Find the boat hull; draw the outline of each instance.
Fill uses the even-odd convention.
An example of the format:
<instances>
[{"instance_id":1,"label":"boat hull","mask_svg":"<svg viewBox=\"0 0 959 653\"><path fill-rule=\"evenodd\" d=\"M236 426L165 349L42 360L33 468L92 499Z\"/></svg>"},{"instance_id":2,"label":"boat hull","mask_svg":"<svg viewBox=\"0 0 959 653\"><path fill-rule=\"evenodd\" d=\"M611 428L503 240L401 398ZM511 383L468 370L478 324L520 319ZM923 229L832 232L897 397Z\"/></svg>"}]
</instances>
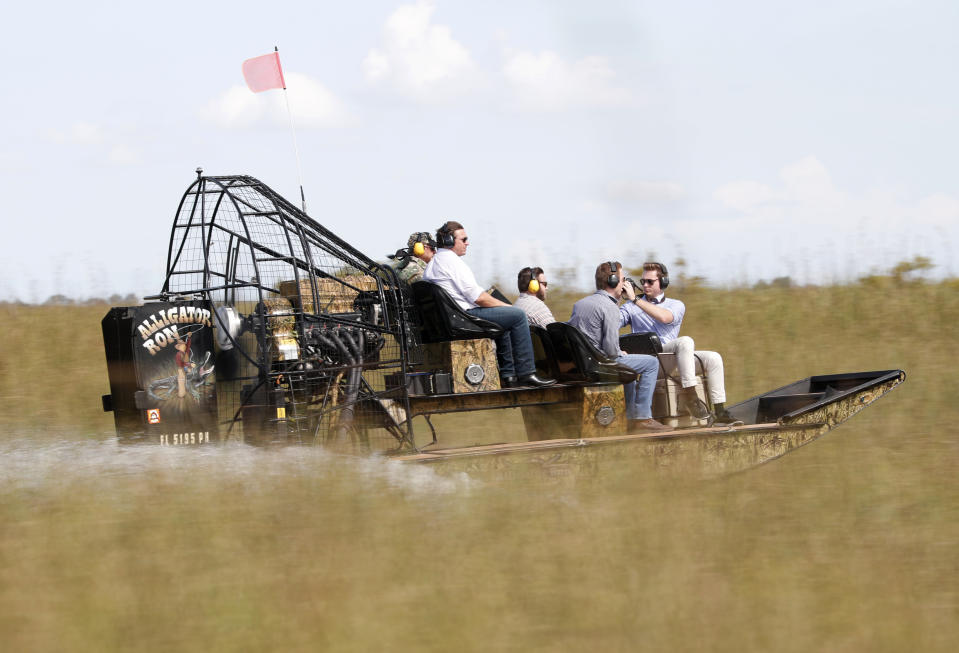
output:
<instances>
[{"instance_id":1,"label":"boat hull","mask_svg":"<svg viewBox=\"0 0 959 653\"><path fill-rule=\"evenodd\" d=\"M500 477L521 476L534 467L550 475L564 476L581 473L602 473L608 466L668 469L710 476L739 472L776 459L815 440L855 415L904 381L905 373L900 370L877 373L867 381L828 400L813 402L808 409L795 411L773 422L740 425L729 427L695 428L645 434L622 434L599 437L565 438L528 442L430 450L396 457L399 462L427 464L446 473L462 472Z\"/></svg>"}]
</instances>

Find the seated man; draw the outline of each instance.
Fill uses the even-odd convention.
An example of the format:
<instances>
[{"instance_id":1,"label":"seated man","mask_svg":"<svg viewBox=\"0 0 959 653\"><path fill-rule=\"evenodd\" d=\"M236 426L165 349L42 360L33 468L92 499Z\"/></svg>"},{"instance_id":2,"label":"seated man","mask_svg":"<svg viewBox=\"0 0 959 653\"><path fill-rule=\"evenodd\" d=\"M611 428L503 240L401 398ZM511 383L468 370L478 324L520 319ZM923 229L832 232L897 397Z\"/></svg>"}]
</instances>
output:
<instances>
[{"instance_id":1,"label":"seated man","mask_svg":"<svg viewBox=\"0 0 959 653\"><path fill-rule=\"evenodd\" d=\"M518 288L520 293L519 297L513 305L526 313L528 321L531 326L537 326L545 328L547 325L556 321L545 302L548 283L543 268L533 266L524 268L518 273Z\"/></svg>"},{"instance_id":2,"label":"seated man","mask_svg":"<svg viewBox=\"0 0 959 653\"><path fill-rule=\"evenodd\" d=\"M460 258L467 253L468 237L462 224L450 220L436 231L437 251L425 269L423 279L440 286L468 313L503 326L504 332L496 338L497 357L502 385L507 387L552 385L556 380L539 378L536 374L531 336L525 313L493 297L478 285L471 270Z\"/></svg>"},{"instance_id":3,"label":"seated man","mask_svg":"<svg viewBox=\"0 0 959 653\"><path fill-rule=\"evenodd\" d=\"M601 264L595 271L596 292L576 302L569 323L578 329L599 349L618 362L624 364L639 374L639 379L624 385L628 425L630 432L664 430L668 428L652 418L651 405L659 368L658 359L654 356L639 354L627 354L619 349L620 312L618 302L624 291L625 278L619 263L610 261Z\"/></svg>"},{"instance_id":4,"label":"seated man","mask_svg":"<svg viewBox=\"0 0 959 653\"><path fill-rule=\"evenodd\" d=\"M435 243L428 232L414 232L408 239L407 249L401 249L388 257L395 261L390 265L395 269L400 280L411 284L421 279L427 265L434 255L436 250Z\"/></svg>"},{"instance_id":5,"label":"seated man","mask_svg":"<svg viewBox=\"0 0 959 653\"><path fill-rule=\"evenodd\" d=\"M621 326L629 324L633 333L640 332L653 332L660 338L664 353L675 353L681 381L680 406L695 418L704 419L710 416L706 408L698 398L696 392L697 378L695 372L694 353L701 360L708 383L709 396L714 406L716 423L727 424L736 420L725 410L724 367L722 357L716 351L694 351L694 340L687 336L678 336L685 313L685 306L680 300L667 298L664 292L669 283L666 266L657 262L645 262L641 282L644 295L636 296L631 286L625 290L629 301L620 306Z\"/></svg>"}]
</instances>

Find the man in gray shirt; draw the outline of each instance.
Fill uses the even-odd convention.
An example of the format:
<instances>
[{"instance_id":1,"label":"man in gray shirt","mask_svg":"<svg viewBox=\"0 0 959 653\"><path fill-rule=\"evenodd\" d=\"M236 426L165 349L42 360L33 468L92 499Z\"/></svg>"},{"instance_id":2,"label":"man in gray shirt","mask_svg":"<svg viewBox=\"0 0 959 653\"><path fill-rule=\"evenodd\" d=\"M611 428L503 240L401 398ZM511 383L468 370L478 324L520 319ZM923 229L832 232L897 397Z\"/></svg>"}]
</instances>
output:
<instances>
[{"instance_id":1,"label":"man in gray shirt","mask_svg":"<svg viewBox=\"0 0 959 653\"><path fill-rule=\"evenodd\" d=\"M625 275L619 262L607 261L598 266L595 274L596 292L576 302L569 323L578 329L599 349L618 362L636 371L639 375L638 379L624 385L627 418L630 431L649 431L664 430L668 428L652 418L651 404L659 368L658 359L654 356L638 354L627 354L619 349L619 334L620 322L619 299L624 291Z\"/></svg>"}]
</instances>

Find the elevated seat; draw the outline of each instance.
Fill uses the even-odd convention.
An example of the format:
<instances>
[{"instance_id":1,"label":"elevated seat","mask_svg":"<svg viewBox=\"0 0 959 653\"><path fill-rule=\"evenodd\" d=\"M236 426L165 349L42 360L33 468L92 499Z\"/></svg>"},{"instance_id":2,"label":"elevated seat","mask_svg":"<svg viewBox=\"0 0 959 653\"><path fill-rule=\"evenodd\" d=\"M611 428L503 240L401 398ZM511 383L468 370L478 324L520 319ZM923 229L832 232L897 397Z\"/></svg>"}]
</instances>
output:
<instances>
[{"instance_id":1,"label":"elevated seat","mask_svg":"<svg viewBox=\"0 0 959 653\"><path fill-rule=\"evenodd\" d=\"M617 362L595 347L584 334L570 324L562 322L556 322L548 325L547 329L553 348L557 371L556 378L563 381L628 383L636 379L637 373L630 368Z\"/></svg>"},{"instance_id":2,"label":"elevated seat","mask_svg":"<svg viewBox=\"0 0 959 653\"><path fill-rule=\"evenodd\" d=\"M694 426L704 426L709 422L694 418L680 407L679 397L682 387L676 353L663 353L661 342L656 334L645 332L620 335L620 348L629 353L655 355L659 363L659 370L652 405L653 417L662 423L672 427L680 428ZM697 397L709 411L713 411L713 406L708 393L709 381L705 374L703 363L698 355L694 355L694 372L699 381L695 389Z\"/></svg>"},{"instance_id":3,"label":"elevated seat","mask_svg":"<svg viewBox=\"0 0 959 653\"><path fill-rule=\"evenodd\" d=\"M658 355L664 351L659 337L655 333L649 332L628 333L619 337L620 348L627 353L632 354Z\"/></svg>"},{"instance_id":4,"label":"elevated seat","mask_svg":"<svg viewBox=\"0 0 959 653\"><path fill-rule=\"evenodd\" d=\"M649 332L640 332L622 335L619 337L620 348L624 351L631 354L643 354L657 356L660 364L659 379L670 379L679 384L679 372L675 353L664 353L660 339L656 334ZM704 367L699 356L694 356L695 373L702 383L705 376Z\"/></svg>"},{"instance_id":5,"label":"elevated seat","mask_svg":"<svg viewBox=\"0 0 959 653\"><path fill-rule=\"evenodd\" d=\"M419 310L422 328L421 337L423 343L433 343L482 338L494 338L503 333L503 328L492 322L471 315L461 308L447 292L437 285L426 281L416 281L411 286L414 302Z\"/></svg>"},{"instance_id":6,"label":"elevated seat","mask_svg":"<svg viewBox=\"0 0 959 653\"><path fill-rule=\"evenodd\" d=\"M537 374L550 378L560 379L560 371L554 346L546 328L539 326L531 325L530 329L533 346L534 360Z\"/></svg>"}]
</instances>

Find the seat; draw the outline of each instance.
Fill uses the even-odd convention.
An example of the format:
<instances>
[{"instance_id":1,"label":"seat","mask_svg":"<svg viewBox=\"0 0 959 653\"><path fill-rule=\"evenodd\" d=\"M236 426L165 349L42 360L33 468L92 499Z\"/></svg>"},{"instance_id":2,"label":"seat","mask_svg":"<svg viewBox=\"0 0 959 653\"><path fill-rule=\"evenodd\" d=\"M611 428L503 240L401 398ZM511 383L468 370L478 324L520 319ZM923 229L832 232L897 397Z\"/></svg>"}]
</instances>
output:
<instances>
[{"instance_id":1,"label":"seat","mask_svg":"<svg viewBox=\"0 0 959 653\"><path fill-rule=\"evenodd\" d=\"M482 338L495 338L503 333L503 328L493 322L470 315L457 304L447 292L437 285L426 281L415 281L411 286L414 302L419 311L421 326L421 338L423 343L433 343Z\"/></svg>"},{"instance_id":2,"label":"seat","mask_svg":"<svg viewBox=\"0 0 959 653\"><path fill-rule=\"evenodd\" d=\"M551 378L560 378L560 371L553 343L546 328L539 326L531 325L530 330L532 339L535 365L537 374Z\"/></svg>"},{"instance_id":3,"label":"seat","mask_svg":"<svg viewBox=\"0 0 959 653\"><path fill-rule=\"evenodd\" d=\"M555 376L562 381L576 381L618 383L627 383L635 380L638 374L630 368L617 362L595 347L584 334L570 324L562 322L548 324L547 329L553 348L557 367Z\"/></svg>"},{"instance_id":4,"label":"seat","mask_svg":"<svg viewBox=\"0 0 959 653\"><path fill-rule=\"evenodd\" d=\"M664 352L659 336L654 333L649 332L640 332L621 335L619 339L620 348L627 353L632 354L656 355Z\"/></svg>"}]
</instances>

